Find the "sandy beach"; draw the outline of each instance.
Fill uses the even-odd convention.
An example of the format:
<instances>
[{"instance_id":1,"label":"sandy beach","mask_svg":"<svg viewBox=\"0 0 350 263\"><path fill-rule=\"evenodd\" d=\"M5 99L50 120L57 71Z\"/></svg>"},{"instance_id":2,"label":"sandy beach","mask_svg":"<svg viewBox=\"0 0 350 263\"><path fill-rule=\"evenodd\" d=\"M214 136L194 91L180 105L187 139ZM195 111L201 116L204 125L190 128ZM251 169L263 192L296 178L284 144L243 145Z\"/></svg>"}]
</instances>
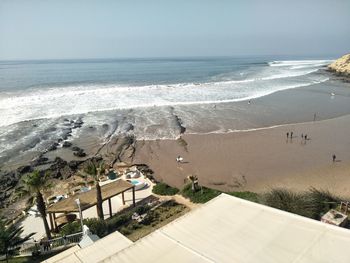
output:
<instances>
[{"instance_id":1,"label":"sandy beach","mask_svg":"<svg viewBox=\"0 0 350 263\"><path fill-rule=\"evenodd\" d=\"M201 185L228 191L241 191L245 190L262 192L274 187L284 187L296 190L304 190L312 187L325 189L338 194L346 196L350 195L348 187L350 180L350 140L348 132L350 128L350 115L328 120L282 126L249 131L220 134L182 135L183 141L176 140L137 141L134 163L146 163L154 170L156 179L178 187L183 186L187 175L195 173L198 177ZM179 155L184 158L184 163L177 163L175 158ZM293 138L286 139L286 133L293 131ZM301 133L309 135L307 141L301 139ZM337 161L333 163L331 158L334 153L337 157Z\"/></svg>"}]
</instances>

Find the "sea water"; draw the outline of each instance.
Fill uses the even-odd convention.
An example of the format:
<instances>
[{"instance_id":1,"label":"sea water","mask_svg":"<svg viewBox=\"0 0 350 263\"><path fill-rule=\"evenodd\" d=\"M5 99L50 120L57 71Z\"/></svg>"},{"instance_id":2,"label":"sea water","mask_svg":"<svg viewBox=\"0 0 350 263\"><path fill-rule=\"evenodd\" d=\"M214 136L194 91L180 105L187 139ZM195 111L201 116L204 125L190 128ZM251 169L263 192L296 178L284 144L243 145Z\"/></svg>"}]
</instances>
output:
<instances>
[{"instance_id":1,"label":"sea water","mask_svg":"<svg viewBox=\"0 0 350 263\"><path fill-rule=\"evenodd\" d=\"M143 107L164 106L192 104L217 103L252 99L281 90L300 87L324 81L328 78L311 74L331 61L326 60L282 61L273 62L259 59L211 58L199 59L143 59L121 60L89 60L0 62L0 110L1 114L0 127L28 120L58 117L68 115L117 109L130 109Z\"/></svg>"},{"instance_id":2,"label":"sea water","mask_svg":"<svg viewBox=\"0 0 350 263\"><path fill-rule=\"evenodd\" d=\"M12 154L31 150L44 151L52 142L63 137L74 121L81 119L84 123L83 128L74 130L72 136L79 137L82 133L97 130L94 134L103 140L119 134L130 133L140 139L176 138L182 130L181 123L185 126L198 121L197 113L203 109L203 116L208 116L205 112L222 104L253 100L280 91L305 87L326 82L329 76L317 73L319 69L330 63L329 59L314 59L310 60L300 59L279 59L267 57L253 58L173 58L151 59L54 60L40 61L0 61L0 160ZM220 118L215 117L215 121L220 122Z\"/></svg>"}]
</instances>

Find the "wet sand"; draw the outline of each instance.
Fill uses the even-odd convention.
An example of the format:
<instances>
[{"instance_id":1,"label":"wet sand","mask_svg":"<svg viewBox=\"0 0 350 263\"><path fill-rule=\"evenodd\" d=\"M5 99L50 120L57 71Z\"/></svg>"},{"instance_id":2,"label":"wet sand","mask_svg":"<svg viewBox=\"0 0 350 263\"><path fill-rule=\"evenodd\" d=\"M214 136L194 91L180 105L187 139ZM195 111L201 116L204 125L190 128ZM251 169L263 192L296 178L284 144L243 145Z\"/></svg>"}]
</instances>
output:
<instances>
[{"instance_id":1,"label":"wet sand","mask_svg":"<svg viewBox=\"0 0 350 263\"><path fill-rule=\"evenodd\" d=\"M222 134L182 135L184 141L174 140L138 141L136 147L135 163L146 163L154 170L156 178L171 185L179 187L183 186L185 178L190 174L197 174L200 184L210 187L228 191L241 191L246 190L262 192L275 187L285 187L296 190L303 190L313 187L327 189L332 192L346 196L350 196L350 191L348 187L350 183L350 115L333 119L306 123L286 125L273 128L268 128L257 130ZM184 158L184 163L177 163L175 158L179 155ZM286 139L286 133L293 131L293 139ZM305 141L301 139L301 133L308 135L309 139ZM332 157L335 153L338 160L333 164Z\"/></svg>"}]
</instances>

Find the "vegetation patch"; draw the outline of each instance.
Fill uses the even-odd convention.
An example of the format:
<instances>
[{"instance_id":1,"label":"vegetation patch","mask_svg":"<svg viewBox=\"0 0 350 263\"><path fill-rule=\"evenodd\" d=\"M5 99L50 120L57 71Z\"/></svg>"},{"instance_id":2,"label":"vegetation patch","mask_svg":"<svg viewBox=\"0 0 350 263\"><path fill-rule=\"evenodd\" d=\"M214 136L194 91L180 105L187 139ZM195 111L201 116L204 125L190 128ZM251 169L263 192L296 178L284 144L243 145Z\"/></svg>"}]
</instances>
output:
<instances>
[{"instance_id":1,"label":"vegetation patch","mask_svg":"<svg viewBox=\"0 0 350 263\"><path fill-rule=\"evenodd\" d=\"M192 190L192 186L193 185L189 184L185 186L181 192L181 195L191 200L191 202L196 203L205 203L210 200L216 197L222 193L220 191L204 187L200 187L200 188L194 191Z\"/></svg>"},{"instance_id":2,"label":"vegetation patch","mask_svg":"<svg viewBox=\"0 0 350 263\"><path fill-rule=\"evenodd\" d=\"M100 236L98 237L102 237L108 234L108 226L106 221L96 218L88 218L90 219L85 219L83 220L83 224L87 226L93 234ZM76 233L81 232L81 226L80 222L76 221L64 225L60 231L60 236L68 235Z\"/></svg>"},{"instance_id":3,"label":"vegetation patch","mask_svg":"<svg viewBox=\"0 0 350 263\"><path fill-rule=\"evenodd\" d=\"M159 195L174 195L178 193L179 191L179 189L172 187L164 183L159 183L155 185L152 190L153 193Z\"/></svg>"},{"instance_id":4,"label":"vegetation patch","mask_svg":"<svg viewBox=\"0 0 350 263\"><path fill-rule=\"evenodd\" d=\"M328 191L320 190L315 189L314 187L309 190L304 192L299 193L284 189L274 189L269 192L262 195L262 203L275 208L314 219L319 220L322 216L324 214L331 209L335 209L341 201L341 198L333 195Z\"/></svg>"},{"instance_id":5,"label":"vegetation patch","mask_svg":"<svg viewBox=\"0 0 350 263\"><path fill-rule=\"evenodd\" d=\"M130 240L135 241L149 234L159 228L169 223L175 219L179 217L188 211L187 207L181 204L179 204L172 200L171 200L164 203L158 207L147 212L147 216L140 223L134 220L131 221L120 229L120 232L127 236Z\"/></svg>"},{"instance_id":6,"label":"vegetation patch","mask_svg":"<svg viewBox=\"0 0 350 263\"><path fill-rule=\"evenodd\" d=\"M88 226L91 232L101 237L106 236L106 235L115 231L119 231L133 241L139 240L138 239L145 236L164 225L165 225L188 211L187 207L172 200L170 200L152 207L147 204L140 205L134 208L123 211L105 220L95 219L97 218L83 220L84 224ZM81 231L81 226L79 222L72 222L61 228L60 235L67 235L79 232ZM131 218L135 213L143 216L142 220L135 220Z\"/></svg>"}]
</instances>

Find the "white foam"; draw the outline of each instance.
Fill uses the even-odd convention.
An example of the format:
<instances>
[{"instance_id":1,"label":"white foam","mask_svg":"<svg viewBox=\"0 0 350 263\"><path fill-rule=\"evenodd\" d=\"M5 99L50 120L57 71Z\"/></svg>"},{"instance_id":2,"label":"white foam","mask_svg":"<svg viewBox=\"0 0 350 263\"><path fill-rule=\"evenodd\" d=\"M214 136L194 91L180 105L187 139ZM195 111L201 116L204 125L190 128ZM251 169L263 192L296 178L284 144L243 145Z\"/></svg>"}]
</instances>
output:
<instances>
[{"instance_id":1,"label":"white foam","mask_svg":"<svg viewBox=\"0 0 350 263\"><path fill-rule=\"evenodd\" d=\"M325 65L329 64L334 61L332 60L286 60L282 61L274 61L267 63L272 67L285 67L292 66L305 65L314 66Z\"/></svg>"},{"instance_id":2,"label":"white foam","mask_svg":"<svg viewBox=\"0 0 350 263\"><path fill-rule=\"evenodd\" d=\"M61 87L53 87L49 89L39 89L22 92L7 92L6 95L0 93L0 110L2 115L0 127L27 120L58 117L62 116L118 109L124 109L159 106L202 104L232 102L252 99L263 96L282 90L306 86L328 80L319 76L310 77L309 74L318 70L317 66L302 68L307 65L319 65L327 61L316 61L274 61L278 64L287 65L289 67L266 67L249 79L237 80L230 80L202 83L184 83L169 85L124 86L118 85L92 85L86 86L80 85Z\"/></svg>"}]
</instances>

